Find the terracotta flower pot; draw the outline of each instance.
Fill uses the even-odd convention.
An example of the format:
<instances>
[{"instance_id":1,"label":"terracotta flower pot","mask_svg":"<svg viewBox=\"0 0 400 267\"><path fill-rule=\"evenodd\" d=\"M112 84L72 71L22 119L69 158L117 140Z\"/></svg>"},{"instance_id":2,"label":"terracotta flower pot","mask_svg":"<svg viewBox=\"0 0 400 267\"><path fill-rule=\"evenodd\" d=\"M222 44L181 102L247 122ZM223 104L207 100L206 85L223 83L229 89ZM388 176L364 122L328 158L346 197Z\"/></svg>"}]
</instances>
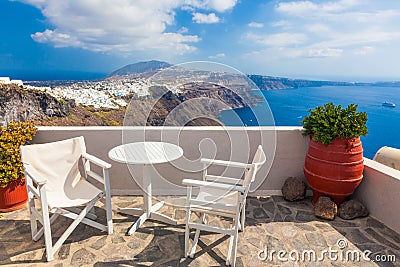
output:
<instances>
[{"instance_id":1,"label":"terracotta flower pot","mask_svg":"<svg viewBox=\"0 0 400 267\"><path fill-rule=\"evenodd\" d=\"M25 207L26 202L28 197L26 188L26 184L24 179L21 178L19 179L9 183L7 187L4 188L0 187L0 212L9 212L17 210L22 208Z\"/></svg>"},{"instance_id":2,"label":"terracotta flower pot","mask_svg":"<svg viewBox=\"0 0 400 267\"><path fill-rule=\"evenodd\" d=\"M313 191L313 203L315 204L318 199L321 195L325 195L331 197L334 202L338 205L346 198L352 194L357 186L361 183L363 176L363 150L360 138L351 138L349 139L337 139L327 146L313 140L310 141L309 147L306 158L304 168L304 173L307 179L309 185Z\"/></svg>"}]
</instances>

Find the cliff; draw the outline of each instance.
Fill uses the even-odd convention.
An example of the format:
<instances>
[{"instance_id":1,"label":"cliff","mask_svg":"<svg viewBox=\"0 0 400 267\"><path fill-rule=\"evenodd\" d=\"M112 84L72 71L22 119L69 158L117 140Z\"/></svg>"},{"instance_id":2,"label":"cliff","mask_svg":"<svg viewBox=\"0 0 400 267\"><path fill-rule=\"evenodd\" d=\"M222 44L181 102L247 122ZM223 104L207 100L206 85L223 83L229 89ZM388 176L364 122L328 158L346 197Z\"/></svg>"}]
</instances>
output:
<instances>
[{"instance_id":1,"label":"cliff","mask_svg":"<svg viewBox=\"0 0 400 267\"><path fill-rule=\"evenodd\" d=\"M259 75L247 75L261 90L268 90L285 89L290 88L309 87L332 86L345 86L356 85L353 83L346 82L326 81L318 81L310 80L294 79L278 77L267 76Z\"/></svg>"},{"instance_id":2,"label":"cliff","mask_svg":"<svg viewBox=\"0 0 400 267\"><path fill-rule=\"evenodd\" d=\"M217 119L221 110L229 108L237 108L249 106L247 102L230 90L222 86L200 83L188 83L181 88L182 93L175 94L163 87L155 87L151 89L151 96L145 99L131 98L125 99L131 103L128 113L125 108L115 109L99 109L77 105L73 100L59 100L44 92L24 89L14 85L0 85L0 116L4 117L9 121L16 121L33 120L36 125L49 126L115 126L124 124L141 126L146 125L160 126L165 125L174 125L178 126L189 125L221 125Z\"/></svg>"},{"instance_id":3,"label":"cliff","mask_svg":"<svg viewBox=\"0 0 400 267\"><path fill-rule=\"evenodd\" d=\"M0 115L9 121L14 120L14 121L29 120L43 120L49 117L64 117L70 114L70 109L75 107L75 102L71 100L65 101L59 101L51 95L38 91L23 89L15 85L0 85Z\"/></svg>"}]
</instances>

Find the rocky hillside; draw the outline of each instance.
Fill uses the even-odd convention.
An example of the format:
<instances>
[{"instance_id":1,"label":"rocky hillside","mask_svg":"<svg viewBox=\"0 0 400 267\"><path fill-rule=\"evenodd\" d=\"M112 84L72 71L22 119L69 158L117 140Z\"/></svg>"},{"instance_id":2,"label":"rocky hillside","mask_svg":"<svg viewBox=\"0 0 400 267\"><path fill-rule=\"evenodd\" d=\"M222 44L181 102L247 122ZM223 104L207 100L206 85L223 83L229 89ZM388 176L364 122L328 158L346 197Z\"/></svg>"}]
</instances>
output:
<instances>
[{"instance_id":1,"label":"rocky hillside","mask_svg":"<svg viewBox=\"0 0 400 267\"><path fill-rule=\"evenodd\" d=\"M174 94L163 87L156 87L151 89L151 96L145 99L131 98L125 99L131 103L127 116L125 108L115 109L98 109L76 105L73 100L58 100L52 96L43 92L24 89L14 85L0 85L0 116L4 117L9 121L16 121L33 120L36 125L81 126L111 126L124 125L124 118L129 117L129 121L125 121L125 125L135 125L139 126L148 125L160 126L165 125L221 125L217 119L221 110L229 108L237 108L249 106L244 100L229 89L214 84L196 83L190 83L182 86L182 93Z\"/></svg>"},{"instance_id":2,"label":"rocky hillside","mask_svg":"<svg viewBox=\"0 0 400 267\"><path fill-rule=\"evenodd\" d=\"M214 84L193 82L181 86L182 93L176 94L161 88L157 90L153 90L153 97L158 100L154 103L153 102L151 111L147 117L147 125L155 125L159 126L163 125L180 126L188 125L192 126L209 125L221 125L218 118L222 109L247 107L250 105L233 91L221 86Z\"/></svg>"},{"instance_id":3,"label":"rocky hillside","mask_svg":"<svg viewBox=\"0 0 400 267\"><path fill-rule=\"evenodd\" d=\"M37 91L23 89L15 85L0 85L0 116L4 117L7 120L12 120L16 121L32 119L37 120L42 120L48 117L64 117L70 114L70 109L75 107L75 101L59 101L51 95Z\"/></svg>"}]
</instances>

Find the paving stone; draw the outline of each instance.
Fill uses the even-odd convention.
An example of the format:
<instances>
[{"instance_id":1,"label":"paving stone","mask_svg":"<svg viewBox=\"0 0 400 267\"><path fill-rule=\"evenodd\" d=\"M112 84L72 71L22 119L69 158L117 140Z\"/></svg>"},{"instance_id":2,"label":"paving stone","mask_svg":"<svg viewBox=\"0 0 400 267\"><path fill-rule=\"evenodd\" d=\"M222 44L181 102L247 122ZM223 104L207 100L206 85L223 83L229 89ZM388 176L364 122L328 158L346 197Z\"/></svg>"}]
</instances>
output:
<instances>
[{"instance_id":1,"label":"paving stone","mask_svg":"<svg viewBox=\"0 0 400 267\"><path fill-rule=\"evenodd\" d=\"M317 226L316 227L322 230L326 231L333 230L332 228L333 227L326 223L317 223L313 225Z\"/></svg>"},{"instance_id":2,"label":"paving stone","mask_svg":"<svg viewBox=\"0 0 400 267\"><path fill-rule=\"evenodd\" d=\"M277 205L279 212L283 215L291 215L292 213L292 211L288 208L282 205L277 204L279 205Z\"/></svg>"},{"instance_id":3,"label":"paving stone","mask_svg":"<svg viewBox=\"0 0 400 267\"><path fill-rule=\"evenodd\" d=\"M281 229L281 235L286 238L291 238L295 237L298 233L298 230L294 227L290 225L286 226L283 226Z\"/></svg>"},{"instance_id":4,"label":"paving stone","mask_svg":"<svg viewBox=\"0 0 400 267\"><path fill-rule=\"evenodd\" d=\"M253 212L253 215L255 219L266 219L270 218L265 211L261 208L255 208Z\"/></svg>"},{"instance_id":5,"label":"paving stone","mask_svg":"<svg viewBox=\"0 0 400 267\"><path fill-rule=\"evenodd\" d=\"M283 221L286 222L294 222L295 220L296 219L292 216L288 216L290 215L286 216L285 217Z\"/></svg>"},{"instance_id":6,"label":"paving stone","mask_svg":"<svg viewBox=\"0 0 400 267\"><path fill-rule=\"evenodd\" d=\"M81 266L87 264L92 264L94 263L96 258L95 254L94 254L90 252L84 248L82 248L74 253L71 260L70 265L75 266Z\"/></svg>"},{"instance_id":7,"label":"paving stone","mask_svg":"<svg viewBox=\"0 0 400 267\"><path fill-rule=\"evenodd\" d=\"M376 228L377 232L378 232L384 236L385 237L390 239L388 240L393 240L395 243L400 244L400 234L397 233L391 229L387 228L389 227L386 227L377 229Z\"/></svg>"},{"instance_id":8,"label":"paving stone","mask_svg":"<svg viewBox=\"0 0 400 267\"><path fill-rule=\"evenodd\" d=\"M365 231L376 240L383 244L387 245L388 246L393 249L399 250L400 249L399 245L397 245L390 241L380 235L374 230L370 228L367 228Z\"/></svg>"},{"instance_id":9,"label":"paving stone","mask_svg":"<svg viewBox=\"0 0 400 267\"><path fill-rule=\"evenodd\" d=\"M349 229L348 231L349 235L347 235L347 237L352 243L359 244L367 243L371 243L373 242L364 235L359 229Z\"/></svg>"},{"instance_id":10,"label":"paving stone","mask_svg":"<svg viewBox=\"0 0 400 267\"><path fill-rule=\"evenodd\" d=\"M261 245L261 240L258 238L247 238L246 240L248 244L250 244L257 248L260 248L262 244Z\"/></svg>"},{"instance_id":11,"label":"paving stone","mask_svg":"<svg viewBox=\"0 0 400 267\"><path fill-rule=\"evenodd\" d=\"M178 257L184 256L184 248L179 242L179 240L177 236L165 236L167 237L160 238L157 242L159 249L168 257L172 257L175 255L173 254L180 256Z\"/></svg>"},{"instance_id":12,"label":"paving stone","mask_svg":"<svg viewBox=\"0 0 400 267\"><path fill-rule=\"evenodd\" d=\"M386 228L386 226L382 223L375 219L371 217L367 218L366 226L368 227L379 228Z\"/></svg>"},{"instance_id":13,"label":"paving stone","mask_svg":"<svg viewBox=\"0 0 400 267\"><path fill-rule=\"evenodd\" d=\"M390 257L394 256L395 258L395 263L399 263L400 261L400 251L394 251L390 249L388 249L386 255L388 256L392 256Z\"/></svg>"},{"instance_id":14,"label":"paving stone","mask_svg":"<svg viewBox=\"0 0 400 267\"><path fill-rule=\"evenodd\" d=\"M125 242L124 238L121 236L113 236L111 239L113 244L120 244Z\"/></svg>"},{"instance_id":15,"label":"paving stone","mask_svg":"<svg viewBox=\"0 0 400 267\"><path fill-rule=\"evenodd\" d=\"M357 247L361 252L368 250L374 253L377 252L381 252L385 250L387 248L384 245L376 243L372 243L374 244L358 244Z\"/></svg>"},{"instance_id":16,"label":"paving stone","mask_svg":"<svg viewBox=\"0 0 400 267\"><path fill-rule=\"evenodd\" d=\"M316 219L313 212L304 211L300 210L299 212L298 210L295 219L296 221L301 222L307 222L314 221Z\"/></svg>"},{"instance_id":17,"label":"paving stone","mask_svg":"<svg viewBox=\"0 0 400 267\"><path fill-rule=\"evenodd\" d=\"M276 222L283 222L284 220L281 214L280 213L276 213L274 216L273 221Z\"/></svg>"},{"instance_id":18,"label":"paving stone","mask_svg":"<svg viewBox=\"0 0 400 267\"><path fill-rule=\"evenodd\" d=\"M158 246L155 245L151 245L147 247L141 252L136 256L140 261L145 261L156 262L163 259L165 256Z\"/></svg>"},{"instance_id":19,"label":"paving stone","mask_svg":"<svg viewBox=\"0 0 400 267\"><path fill-rule=\"evenodd\" d=\"M258 207L260 206L260 202L256 199L255 198L251 198L249 199L248 200L249 204L253 206Z\"/></svg>"},{"instance_id":20,"label":"paving stone","mask_svg":"<svg viewBox=\"0 0 400 267\"><path fill-rule=\"evenodd\" d=\"M127 246L131 249L135 250L140 248L142 245L140 242L135 241L127 243Z\"/></svg>"},{"instance_id":21,"label":"paving stone","mask_svg":"<svg viewBox=\"0 0 400 267\"><path fill-rule=\"evenodd\" d=\"M58 253L58 258L61 260L67 259L70 253L70 248L71 244L69 243L64 243L61 247Z\"/></svg>"},{"instance_id":22,"label":"paving stone","mask_svg":"<svg viewBox=\"0 0 400 267\"><path fill-rule=\"evenodd\" d=\"M272 196L272 199L274 203L285 202L287 201L281 196Z\"/></svg>"},{"instance_id":23,"label":"paving stone","mask_svg":"<svg viewBox=\"0 0 400 267\"><path fill-rule=\"evenodd\" d=\"M275 203L271 201L267 201L269 202L262 203L262 205L261 205L264 210L268 212L273 214L275 211Z\"/></svg>"},{"instance_id":24,"label":"paving stone","mask_svg":"<svg viewBox=\"0 0 400 267\"><path fill-rule=\"evenodd\" d=\"M378 261L380 262L376 262L378 266L385 267L394 267L399 265L394 265L396 264L390 261ZM377 253L373 253L368 257L373 260L376 259L377 257L382 257L382 252L375 252ZM381 258L378 258L379 259Z\"/></svg>"},{"instance_id":25,"label":"paving stone","mask_svg":"<svg viewBox=\"0 0 400 267\"><path fill-rule=\"evenodd\" d=\"M305 249L309 247L309 244L305 241L301 240L303 239L297 238L295 239L291 242L291 247L295 250L300 253Z\"/></svg>"},{"instance_id":26,"label":"paving stone","mask_svg":"<svg viewBox=\"0 0 400 267\"><path fill-rule=\"evenodd\" d=\"M305 235L307 239L311 245L314 245L327 248L328 246L326 241L324 237L321 235L317 233L305 233Z\"/></svg>"},{"instance_id":27,"label":"paving stone","mask_svg":"<svg viewBox=\"0 0 400 267\"><path fill-rule=\"evenodd\" d=\"M161 264L157 266L162 267L175 267L179 266L179 261L180 263L179 259L176 259L169 261Z\"/></svg>"},{"instance_id":28,"label":"paving stone","mask_svg":"<svg viewBox=\"0 0 400 267\"><path fill-rule=\"evenodd\" d=\"M357 227L357 224L355 222L351 222L343 220L339 218L338 218L334 221L332 221L332 225L335 227Z\"/></svg>"},{"instance_id":29,"label":"paving stone","mask_svg":"<svg viewBox=\"0 0 400 267\"><path fill-rule=\"evenodd\" d=\"M268 249L272 250L272 249L276 251L282 250L286 250L286 247L284 243L279 239L272 236L267 236L264 241L265 242L264 245L268 247Z\"/></svg>"},{"instance_id":30,"label":"paving stone","mask_svg":"<svg viewBox=\"0 0 400 267\"><path fill-rule=\"evenodd\" d=\"M90 247L96 250L98 250L104 246L106 244L107 236L105 236L100 238L92 244L91 243Z\"/></svg>"},{"instance_id":31,"label":"paving stone","mask_svg":"<svg viewBox=\"0 0 400 267\"><path fill-rule=\"evenodd\" d=\"M300 230L309 231L316 231L316 230L313 226L306 224L302 223L298 223L297 225L296 223L296 227L302 229Z\"/></svg>"},{"instance_id":32,"label":"paving stone","mask_svg":"<svg viewBox=\"0 0 400 267\"><path fill-rule=\"evenodd\" d=\"M185 219L186 217L186 211L184 210L179 210L178 208L175 212L175 214L174 218L177 220Z\"/></svg>"}]
</instances>

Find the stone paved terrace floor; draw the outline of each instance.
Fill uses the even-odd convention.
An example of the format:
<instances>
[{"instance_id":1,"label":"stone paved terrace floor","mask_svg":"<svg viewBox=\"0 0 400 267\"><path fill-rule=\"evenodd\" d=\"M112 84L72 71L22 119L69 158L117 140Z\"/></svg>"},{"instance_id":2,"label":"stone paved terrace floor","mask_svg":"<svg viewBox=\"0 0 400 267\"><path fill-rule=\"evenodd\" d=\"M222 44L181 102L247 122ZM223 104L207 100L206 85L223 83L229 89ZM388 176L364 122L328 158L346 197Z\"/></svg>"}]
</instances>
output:
<instances>
[{"instance_id":1,"label":"stone paved terrace floor","mask_svg":"<svg viewBox=\"0 0 400 267\"><path fill-rule=\"evenodd\" d=\"M311 199L290 203L276 196L263 198L247 198L247 215L245 232L239 234L237 266L400 266L400 235L389 229L378 221L371 217L347 221L337 218L332 222L324 221L313 217ZM185 210L164 206L160 211L179 220L178 226L170 226L148 220L138 231L131 236L124 235L136 217L114 213L114 234L109 236L99 230L80 224L56 254L54 261L47 263L45 259L43 239L33 243L31 237L27 209L4 214L0 220L0 265L9 266L15 264L21 266L217 266L224 265L229 239L219 234L206 233L200 236L199 245L194 259L183 258L184 240L184 220ZM324 259L320 261L306 258L302 261L301 254L307 250L314 250L317 257L330 248L339 252L354 250L360 251L369 250L373 253L370 257L395 255L396 261L375 263L364 260L358 261L347 260L345 255L342 260L330 260L341 254L324 255ZM299 253L299 261L279 261L275 253L273 259L258 259L258 253L266 246L269 251L285 250L294 257ZM135 206L139 207L142 203L142 197L122 197L116 196L112 198L114 211L119 207ZM59 218L54 225L55 236L59 236L69 219ZM340 250L337 244L338 240L347 243L346 248ZM211 218L209 223L224 224L228 222ZM104 210L97 208L97 214L103 219ZM284 258L288 259L290 255L286 254ZM260 254L261 258L266 254Z\"/></svg>"}]
</instances>

